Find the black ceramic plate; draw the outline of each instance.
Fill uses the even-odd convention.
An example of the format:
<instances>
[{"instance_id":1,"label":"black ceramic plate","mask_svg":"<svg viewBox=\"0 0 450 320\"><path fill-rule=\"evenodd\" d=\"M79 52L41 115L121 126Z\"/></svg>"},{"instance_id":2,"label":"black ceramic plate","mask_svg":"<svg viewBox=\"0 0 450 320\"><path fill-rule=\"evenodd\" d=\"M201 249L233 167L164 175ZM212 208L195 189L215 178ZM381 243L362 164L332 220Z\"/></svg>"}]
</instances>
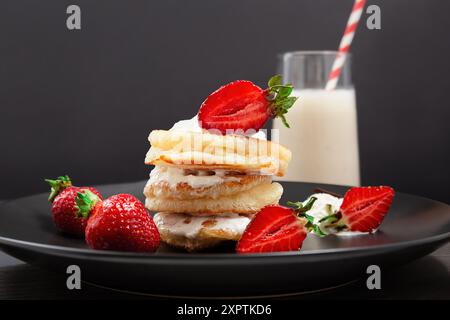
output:
<instances>
[{"instance_id":1,"label":"black ceramic plate","mask_svg":"<svg viewBox=\"0 0 450 320\"><path fill-rule=\"evenodd\" d=\"M82 239L66 237L56 231L52 223L46 193L7 202L0 207L0 248L9 254L30 263L53 269L64 274L67 266L74 264L80 266L83 280L112 288L163 295L188 296L258 296L302 292L337 286L366 275L368 265L376 264L383 269L400 265L430 253L450 239L450 207L446 204L407 194L397 193L389 213L378 232L372 235L349 237L339 237L331 236L321 239L313 235L307 237L300 252L246 255L233 254L233 244L223 246L219 251L191 254L171 249L163 245L156 254L140 254L89 250ZM302 183L283 183L285 191L281 202L305 199L317 185ZM130 193L141 197L144 182L136 183L100 186L99 189L105 197L117 193ZM336 186L320 186L343 194L347 188Z\"/></svg>"}]
</instances>

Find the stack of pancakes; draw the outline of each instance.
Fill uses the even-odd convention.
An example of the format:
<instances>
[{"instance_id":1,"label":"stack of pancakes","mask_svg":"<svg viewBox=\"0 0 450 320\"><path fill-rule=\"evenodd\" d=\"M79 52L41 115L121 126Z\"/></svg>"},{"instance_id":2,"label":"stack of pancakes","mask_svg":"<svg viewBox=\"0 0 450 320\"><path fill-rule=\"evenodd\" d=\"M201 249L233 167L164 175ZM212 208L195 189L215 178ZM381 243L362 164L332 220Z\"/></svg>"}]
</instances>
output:
<instances>
[{"instance_id":1,"label":"stack of pancakes","mask_svg":"<svg viewBox=\"0 0 450 320\"><path fill-rule=\"evenodd\" d=\"M211 133L205 130L201 132L192 132L156 130L150 133L149 140L151 147L146 156L145 163L155 165L144 191L147 209L156 212L154 220L160 232L162 241L170 245L193 251L207 248L228 240L238 241L251 219L262 207L272 204L277 204L283 192L282 185L271 181L274 175L282 176L286 170L292 153L287 149L276 143L243 135L223 135Z\"/></svg>"}]
</instances>

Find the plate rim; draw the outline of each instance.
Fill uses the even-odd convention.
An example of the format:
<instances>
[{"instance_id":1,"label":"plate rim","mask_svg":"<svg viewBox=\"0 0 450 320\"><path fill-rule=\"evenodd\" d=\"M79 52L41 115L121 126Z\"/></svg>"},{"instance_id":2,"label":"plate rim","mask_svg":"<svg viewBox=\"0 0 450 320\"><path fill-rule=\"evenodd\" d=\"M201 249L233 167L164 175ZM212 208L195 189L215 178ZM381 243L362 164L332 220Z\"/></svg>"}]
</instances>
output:
<instances>
[{"instance_id":1,"label":"plate rim","mask_svg":"<svg viewBox=\"0 0 450 320\"><path fill-rule=\"evenodd\" d=\"M263 258L268 259L280 257L285 258L312 257L323 255L353 253L369 253L381 250L398 250L410 247L430 244L442 242L442 245L450 240L450 231L429 237L396 243L368 246L363 246L347 248L331 249L300 251L294 251L263 253L244 254L230 253L167 253L144 253L101 250L94 250L86 248L76 248L44 244L5 237L0 236L0 248L4 245L8 245L16 248L20 247L30 251L33 248L47 250L54 252L62 252L67 254L82 255L86 258L119 258L142 260L155 260L159 261L170 260L181 260L185 262L216 259L225 260L247 260Z\"/></svg>"}]
</instances>

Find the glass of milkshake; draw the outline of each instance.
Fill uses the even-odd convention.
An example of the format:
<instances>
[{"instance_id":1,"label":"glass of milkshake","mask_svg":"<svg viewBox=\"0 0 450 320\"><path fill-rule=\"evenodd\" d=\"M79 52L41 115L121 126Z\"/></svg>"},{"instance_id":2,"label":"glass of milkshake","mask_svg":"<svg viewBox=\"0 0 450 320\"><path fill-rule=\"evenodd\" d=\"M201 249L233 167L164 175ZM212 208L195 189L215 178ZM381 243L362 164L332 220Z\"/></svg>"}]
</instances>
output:
<instances>
[{"instance_id":1,"label":"glass of milkshake","mask_svg":"<svg viewBox=\"0 0 450 320\"><path fill-rule=\"evenodd\" d=\"M279 130L279 142L292 150L292 159L290 167L285 176L280 180L335 184L356 186L360 184L360 175L355 90L351 81L351 72L350 68L351 56L348 54L335 90L325 90L325 88L332 65L337 55L337 51L299 51L282 54L280 68L284 81L293 85L294 89L293 96L299 97L295 104L290 109L287 118L290 128L286 128L277 118L273 123L273 128Z\"/></svg>"}]
</instances>

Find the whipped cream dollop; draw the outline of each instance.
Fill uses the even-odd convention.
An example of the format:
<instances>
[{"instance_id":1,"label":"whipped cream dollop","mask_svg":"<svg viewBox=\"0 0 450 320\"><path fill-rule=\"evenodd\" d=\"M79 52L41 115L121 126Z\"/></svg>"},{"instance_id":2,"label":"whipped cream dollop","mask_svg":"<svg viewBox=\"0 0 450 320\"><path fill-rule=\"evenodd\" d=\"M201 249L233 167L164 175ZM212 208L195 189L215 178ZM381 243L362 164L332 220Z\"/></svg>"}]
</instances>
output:
<instances>
[{"instance_id":1,"label":"whipped cream dollop","mask_svg":"<svg viewBox=\"0 0 450 320\"><path fill-rule=\"evenodd\" d=\"M162 166L155 166L155 167L150 174L149 184L155 184L163 181L169 183L170 188L175 188L180 183L185 183L194 188L208 187L228 181L240 181L239 177L227 175L228 171L224 170L188 170L174 167Z\"/></svg>"},{"instance_id":2,"label":"whipped cream dollop","mask_svg":"<svg viewBox=\"0 0 450 320\"><path fill-rule=\"evenodd\" d=\"M192 118L187 120L182 120L175 123L169 131L192 132L197 133L201 133L208 130L203 129L200 125L198 120L198 116L197 115ZM245 132L243 132L243 135L249 137L258 139L263 140L267 140L267 138L265 132L261 130L256 131L254 130L249 130Z\"/></svg>"},{"instance_id":3,"label":"whipped cream dollop","mask_svg":"<svg viewBox=\"0 0 450 320\"><path fill-rule=\"evenodd\" d=\"M306 213L314 218L314 224L318 224L321 219L327 216L332 212L329 211L335 212L339 209L343 201L343 198L339 198L325 193L318 193L311 195L308 199L303 202L303 205L306 205L309 200L313 197L317 199L312 206L310 210Z\"/></svg>"},{"instance_id":4,"label":"whipped cream dollop","mask_svg":"<svg viewBox=\"0 0 450 320\"><path fill-rule=\"evenodd\" d=\"M192 239L197 237L202 228L207 228L210 230L222 230L234 235L242 235L251 219L246 216L242 216L235 214L223 214L216 216L191 216L179 213L156 213L153 218L155 223L159 229L168 229L172 234Z\"/></svg>"},{"instance_id":5,"label":"whipped cream dollop","mask_svg":"<svg viewBox=\"0 0 450 320\"><path fill-rule=\"evenodd\" d=\"M169 131L173 131L188 132L202 133L203 131L198 122L198 118L197 115L192 118L187 120L181 120L175 123Z\"/></svg>"},{"instance_id":6,"label":"whipped cream dollop","mask_svg":"<svg viewBox=\"0 0 450 320\"><path fill-rule=\"evenodd\" d=\"M338 211L343 202L343 198L336 197L332 195L325 193L318 193L311 195L308 199L303 202L303 205L306 205L309 200L313 197L317 198L310 210L307 211L307 214L313 217L314 224L320 224L319 221L323 218L329 215ZM345 230L334 233L339 236L353 236L357 235L368 234L368 233L353 231L346 231Z\"/></svg>"}]
</instances>

